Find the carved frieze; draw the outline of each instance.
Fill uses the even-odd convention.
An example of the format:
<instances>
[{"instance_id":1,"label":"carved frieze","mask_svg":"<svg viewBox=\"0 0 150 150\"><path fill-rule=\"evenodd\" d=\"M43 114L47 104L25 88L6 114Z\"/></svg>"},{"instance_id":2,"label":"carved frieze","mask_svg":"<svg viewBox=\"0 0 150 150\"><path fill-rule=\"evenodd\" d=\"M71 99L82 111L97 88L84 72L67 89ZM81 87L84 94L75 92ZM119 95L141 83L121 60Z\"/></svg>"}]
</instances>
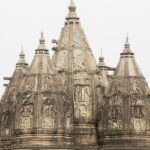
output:
<instances>
[{"instance_id":1,"label":"carved frieze","mask_svg":"<svg viewBox=\"0 0 150 150\"><path fill-rule=\"evenodd\" d=\"M131 118L131 123L134 130L136 134L140 134L144 132L145 132L146 126L145 120L143 119L133 118L132 120Z\"/></svg>"},{"instance_id":2,"label":"carved frieze","mask_svg":"<svg viewBox=\"0 0 150 150\"><path fill-rule=\"evenodd\" d=\"M63 71L67 69L67 58L68 60L67 53L68 55L67 51L64 50L59 52L58 60L56 68L58 71Z\"/></svg>"},{"instance_id":3,"label":"carved frieze","mask_svg":"<svg viewBox=\"0 0 150 150\"><path fill-rule=\"evenodd\" d=\"M8 101L15 102L16 100L16 94L17 90L16 92L16 87L11 87L9 90L8 97Z\"/></svg>"},{"instance_id":4,"label":"carved frieze","mask_svg":"<svg viewBox=\"0 0 150 150\"><path fill-rule=\"evenodd\" d=\"M86 102L84 101L90 102L92 98L92 96L91 87L87 86L75 86L74 93L74 101L77 102Z\"/></svg>"},{"instance_id":5,"label":"carved frieze","mask_svg":"<svg viewBox=\"0 0 150 150\"><path fill-rule=\"evenodd\" d=\"M26 91L33 91L35 84L35 78L33 76L29 76L31 77L28 77L26 85Z\"/></svg>"},{"instance_id":6,"label":"carved frieze","mask_svg":"<svg viewBox=\"0 0 150 150\"><path fill-rule=\"evenodd\" d=\"M90 117L92 109L92 104L91 106L89 102L80 102L78 103L74 103L75 108L74 109L75 113L75 117L78 118L88 119Z\"/></svg>"},{"instance_id":7,"label":"carved frieze","mask_svg":"<svg viewBox=\"0 0 150 150\"><path fill-rule=\"evenodd\" d=\"M45 75L43 76L42 77L42 90L45 91L52 91L53 80L51 75Z\"/></svg>"},{"instance_id":8,"label":"carved frieze","mask_svg":"<svg viewBox=\"0 0 150 150\"><path fill-rule=\"evenodd\" d=\"M44 97L43 102L42 115L43 113L42 122L42 127L45 128L54 128L57 122L56 123L57 117L57 112L56 105L55 96L53 95L48 95Z\"/></svg>"},{"instance_id":9,"label":"carved frieze","mask_svg":"<svg viewBox=\"0 0 150 150\"><path fill-rule=\"evenodd\" d=\"M142 100L138 99L133 99L131 102L131 109L130 107L131 111L131 118L143 118L144 116L144 105Z\"/></svg>"},{"instance_id":10,"label":"carved frieze","mask_svg":"<svg viewBox=\"0 0 150 150\"><path fill-rule=\"evenodd\" d=\"M85 67L86 69L85 62L83 52L79 50L74 50L74 54L73 65L73 70L76 71L85 71L86 70Z\"/></svg>"},{"instance_id":11,"label":"carved frieze","mask_svg":"<svg viewBox=\"0 0 150 150\"><path fill-rule=\"evenodd\" d=\"M25 129L23 130L30 128L34 127L33 126L33 120L34 106L35 94L33 93L24 93L22 97L21 105L19 107L19 112L17 112L17 119L16 117L17 123L16 121L17 128L21 129Z\"/></svg>"},{"instance_id":12,"label":"carved frieze","mask_svg":"<svg viewBox=\"0 0 150 150\"><path fill-rule=\"evenodd\" d=\"M83 72L82 73L78 73L74 74L74 85L90 85L90 77L87 73Z\"/></svg>"},{"instance_id":13,"label":"carved frieze","mask_svg":"<svg viewBox=\"0 0 150 150\"><path fill-rule=\"evenodd\" d=\"M72 47L76 48L79 47L80 47L80 37L78 36L80 36L78 32L74 32L73 35L73 43Z\"/></svg>"}]
</instances>

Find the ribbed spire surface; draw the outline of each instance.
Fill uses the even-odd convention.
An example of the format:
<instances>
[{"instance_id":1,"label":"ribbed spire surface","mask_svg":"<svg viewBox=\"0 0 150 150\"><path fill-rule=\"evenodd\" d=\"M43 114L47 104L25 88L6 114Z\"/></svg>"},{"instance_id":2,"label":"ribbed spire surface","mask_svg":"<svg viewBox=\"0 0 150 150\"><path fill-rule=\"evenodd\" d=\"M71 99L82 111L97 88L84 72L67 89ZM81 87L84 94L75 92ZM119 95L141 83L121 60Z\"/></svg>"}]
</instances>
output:
<instances>
[{"instance_id":1,"label":"ribbed spire surface","mask_svg":"<svg viewBox=\"0 0 150 150\"><path fill-rule=\"evenodd\" d=\"M126 41L124 47L125 45L125 47L123 51L123 53L121 53L120 60L117 67L115 73L114 71L114 76L123 76L121 77L126 76L141 76L141 77L143 76L141 71L134 57L134 53L132 52L131 51L129 41L127 36Z\"/></svg>"}]
</instances>

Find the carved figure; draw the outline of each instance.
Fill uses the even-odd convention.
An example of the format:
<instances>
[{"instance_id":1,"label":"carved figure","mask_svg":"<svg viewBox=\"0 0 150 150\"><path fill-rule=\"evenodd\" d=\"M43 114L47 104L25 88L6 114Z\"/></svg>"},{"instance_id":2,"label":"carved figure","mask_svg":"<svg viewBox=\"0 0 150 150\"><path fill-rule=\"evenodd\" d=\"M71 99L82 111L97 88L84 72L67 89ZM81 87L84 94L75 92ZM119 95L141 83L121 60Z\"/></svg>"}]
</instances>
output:
<instances>
[{"instance_id":1,"label":"carved figure","mask_svg":"<svg viewBox=\"0 0 150 150\"><path fill-rule=\"evenodd\" d=\"M80 39L78 34L79 33L75 32L72 34L74 35L73 38L73 43L72 47L76 48L80 46L80 42L79 39Z\"/></svg>"},{"instance_id":2,"label":"carved figure","mask_svg":"<svg viewBox=\"0 0 150 150\"><path fill-rule=\"evenodd\" d=\"M61 51L59 55L59 59L57 65L57 70L60 71L64 71L66 69L66 65L67 61L66 63L67 59L67 52L63 50L64 51Z\"/></svg>"},{"instance_id":3,"label":"carved figure","mask_svg":"<svg viewBox=\"0 0 150 150\"><path fill-rule=\"evenodd\" d=\"M8 101L13 101L13 103L16 99L16 87L12 87L10 90L10 91L8 95Z\"/></svg>"},{"instance_id":4,"label":"carved figure","mask_svg":"<svg viewBox=\"0 0 150 150\"><path fill-rule=\"evenodd\" d=\"M23 105L24 106L20 109L20 113L23 115L21 116L32 116L33 112L33 106L31 105Z\"/></svg>"},{"instance_id":5,"label":"carved figure","mask_svg":"<svg viewBox=\"0 0 150 150\"><path fill-rule=\"evenodd\" d=\"M49 75L45 75L47 76L43 76L43 87L44 89L42 90L50 90L51 92L52 88L52 77Z\"/></svg>"},{"instance_id":6,"label":"carved figure","mask_svg":"<svg viewBox=\"0 0 150 150\"><path fill-rule=\"evenodd\" d=\"M27 81L26 88L27 91L32 91L33 90L35 85L35 81L34 77L29 77Z\"/></svg>"},{"instance_id":7,"label":"carved figure","mask_svg":"<svg viewBox=\"0 0 150 150\"><path fill-rule=\"evenodd\" d=\"M85 63L84 58L82 52L78 51L75 51L74 54L75 55L74 58L74 63L73 61L74 65L74 71L85 70Z\"/></svg>"}]
</instances>

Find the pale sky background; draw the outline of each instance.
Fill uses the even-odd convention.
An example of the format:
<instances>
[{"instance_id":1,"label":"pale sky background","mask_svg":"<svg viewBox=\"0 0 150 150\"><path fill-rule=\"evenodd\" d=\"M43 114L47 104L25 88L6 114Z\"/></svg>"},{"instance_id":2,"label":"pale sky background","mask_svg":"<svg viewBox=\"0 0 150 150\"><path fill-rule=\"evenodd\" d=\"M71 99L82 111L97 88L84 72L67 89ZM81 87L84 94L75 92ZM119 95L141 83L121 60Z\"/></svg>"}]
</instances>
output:
<instances>
[{"instance_id":1,"label":"pale sky background","mask_svg":"<svg viewBox=\"0 0 150 150\"><path fill-rule=\"evenodd\" d=\"M104 55L106 64L111 66L116 67L119 60L120 52L122 52L124 43L125 41L126 33L128 33L132 49L135 53L136 59L148 83L150 83L150 14L150 0L74 0L77 6L77 13L81 20L82 27L83 27L87 37L96 59L97 61L100 54L100 50L102 46L103 50L103 55ZM3 76L11 76L15 68L15 65L19 58L19 54L21 49L21 45L23 44L27 62L30 63L34 55L34 50L37 48L41 30L44 31L47 46L50 50L52 47L51 40L54 38L58 39L61 29L64 23L64 20L68 13L68 5L71 0L0 0L0 97L4 89L3 84L8 82L3 80ZM51 55L53 53L50 51Z\"/></svg>"}]
</instances>

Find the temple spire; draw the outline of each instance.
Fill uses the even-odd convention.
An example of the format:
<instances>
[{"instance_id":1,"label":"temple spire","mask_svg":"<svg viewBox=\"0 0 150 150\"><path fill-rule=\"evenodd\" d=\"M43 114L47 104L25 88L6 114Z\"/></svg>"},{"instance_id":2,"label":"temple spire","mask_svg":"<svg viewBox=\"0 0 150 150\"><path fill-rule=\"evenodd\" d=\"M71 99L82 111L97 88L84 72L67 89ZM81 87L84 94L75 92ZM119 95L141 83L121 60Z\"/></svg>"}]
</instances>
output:
<instances>
[{"instance_id":1,"label":"temple spire","mask_svg":"<svg viewBox=\"0 0 150 150\"><path fill-rule=\"evenodd\" d=\"M130 48L130 46L128 34L127 34L125 43L124 47L125 45L125 48Z\"/></svg>"},{"instance_id":2,"label":"temple spire","mask_svg":"<svg viewBox=\"0 0 150 150\"><path fill-rule=\"evenodd\" d=\"M70 5L69 3L69 7L68 7L70 12L75 12L76 10L76 6L73 0L71 0Z\"/></svg>"},{"instance_id":3,"label":"temple spire","mask_svg":"<svg viewBox=\"0 0 150 150\"><path fill-rule=\"evenodd\" d=\"M69 19L80 19L77 17L76 10L76 6L73 0L71 0L71 1L68 8L69 10L69 11L68 15L66 19L68 20Z\"/></svg>"},{"instance_id":4,"label":"temple spire","mask_svg":"<svg viewBox=\"0 0 150 150\"><path fill-rule=\"evenodd\" d=\"M41 32L41 36L39 40L39 45L36 51L36 54L48 54L48 48L47 50L45 43L44 34L45 33Z\"/></svg>"},{"instance_id":5,"label":"temple spire","mask_svg":"<svg viewBox=\"0 0 150 150\"><path fill-rule=\"evenodd\" d=\"M123 53L120 54L123 55L128 55L128 56L132 55L133 57L134 54L131 50L129 40L128 34L126 37L126 41L125 41Z\"/></svg>"},{"instance_id":6,"label":"temple spire","mask_svg":"<svg viewBox=\"0 0 150 150\"><path fill-rule=\"evenodd\" d=\"M25 55L23 49L23 44L21 50L20 54L20 58L17 64L16 65L17 70L19 68L20 69L21 68L25 68L29 65L28 64L25 59Z\"/></svg>"}]
</instances>

